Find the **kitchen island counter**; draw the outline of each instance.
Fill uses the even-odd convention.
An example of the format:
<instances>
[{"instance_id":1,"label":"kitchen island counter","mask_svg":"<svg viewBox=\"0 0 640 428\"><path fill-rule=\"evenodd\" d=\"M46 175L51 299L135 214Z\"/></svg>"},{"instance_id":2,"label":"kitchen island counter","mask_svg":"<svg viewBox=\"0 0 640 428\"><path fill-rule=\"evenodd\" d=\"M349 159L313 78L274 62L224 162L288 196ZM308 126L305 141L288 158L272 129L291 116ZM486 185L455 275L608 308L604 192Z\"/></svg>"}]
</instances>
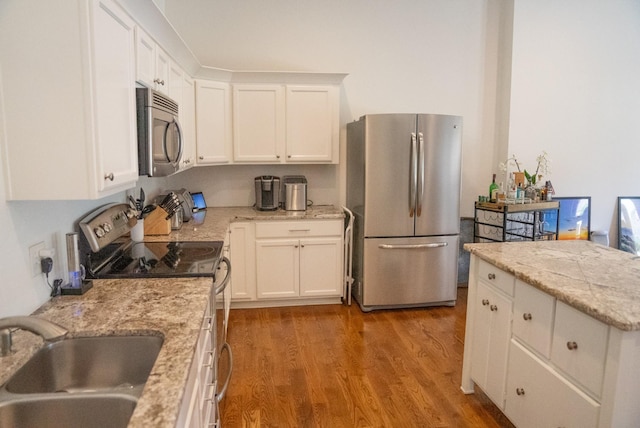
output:
<instances>
[{"instance_id":1,"label":"kitchen island counter","mask_svg":"<svg viewBox=\"0 0 640 428\"><path fill-rule=\"evenodd\" d=\"M640 258L634 255L587 241L550 241L464 244L464 249L521 280L555 297L559 300L607 324L624 331L640 330Z\"/></svg>"}]
</instances>

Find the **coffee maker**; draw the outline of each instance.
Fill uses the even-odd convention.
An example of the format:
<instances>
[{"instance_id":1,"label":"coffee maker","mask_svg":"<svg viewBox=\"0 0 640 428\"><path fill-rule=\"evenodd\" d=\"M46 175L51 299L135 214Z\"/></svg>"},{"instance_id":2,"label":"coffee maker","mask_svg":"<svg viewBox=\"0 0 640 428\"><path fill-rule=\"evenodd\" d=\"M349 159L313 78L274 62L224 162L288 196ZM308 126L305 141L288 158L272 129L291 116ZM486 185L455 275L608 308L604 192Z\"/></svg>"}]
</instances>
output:
<instances>
[{"instance_id":1,"label":"coffee maker","mask_svg":"<svg viewBox=\"0 0 640 428\"><path fill-rule=\"evenodd\" d=\"M255 186L256 204L255 202L256 209L266 211L277 210L279 206L280 188L280 177L265 175L263 176L259 176L254 178Z\"/></svg>"}]
</instances>

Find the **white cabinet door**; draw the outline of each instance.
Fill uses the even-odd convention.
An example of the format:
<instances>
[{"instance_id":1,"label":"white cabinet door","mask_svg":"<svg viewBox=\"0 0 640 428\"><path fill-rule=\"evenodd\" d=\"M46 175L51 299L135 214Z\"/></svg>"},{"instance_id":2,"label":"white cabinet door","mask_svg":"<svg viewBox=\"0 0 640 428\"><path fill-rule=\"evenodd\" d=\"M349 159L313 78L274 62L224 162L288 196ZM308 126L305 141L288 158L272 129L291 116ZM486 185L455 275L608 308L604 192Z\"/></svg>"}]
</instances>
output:
<instances>
[{"instance_id":1,"label":"white cabinet door","mask_svg":"<svg viewBox=\"0 0 640 428\"><path fill-rule=\"evenodd\" d=\"M138 175L136 133L135 82L135 23L113 3L109 1L102 1L93 5L92 17L93 35L93 59L96 125L94 129L98 161L98 188L100 192L119 188L124 184L137 181Z\"/></svg>"},{"instance_id":2,"label":"white cabinet door","mask_svg":"<svg viewBox=\"0 0 640 428\"><path fill-rule=\"evenodd\" d=\"M300 267L300 296L306 297L321 296L338 296L342 294L341 288L342 284L342 267L343 263L342 252L342 239L329 237L327 238L319 238L300 240L300 255L299 259Z\"/></svg>"},{"instance_id":3,"label":"white cabinet door","mask_svg":"<svg viewBox=\"0 0 640 428\"><path fill-rule=\"evenodd\" d=\"M598 415L600 406L569 382L560 376L551 368L528 351L516 341L512 339L510 348L509 365L509 375L506 400L505 413L518 428L559 427L589 428L597 426Z\"/></svg>"},{"instance_id":4,"label":"white cabinet door","mask_svg":"<svg viewBox=\"0 0 640 428\"><path fill-rule=\"evenodd\" d=\"M337 162L339 142L338 89L334 86L303 86L287 85L286 90L286 161L295 163L310 162Z\"/></svg>"},{"instance_id":5,"label":"white cabinet door","mask_svg":"<svg viewBox=\"0 0 640 428\"><path fill-rule=\"evenodd\" d=\"M479 280L477 288L477 293L475 303L475 320L471 369L471 376L487 395L500 409L504 409L504 394L506 378L508 349L511 330L512 301L498 292L490 286Z\"/></svg>"},{"instance_id":6,"label":"white cabinet door","mask_svg":"<svg viewBox=\"0 0 640 428\"><path fill-rule=\"evenodd\" d=\"M28 2L3 2L3 14L11 17L0 26L0 56L2 60L2 95L4 150L1 159L5 164L7 200L58 200L99 199L134 186L138 178L135 99L135 46L134 23L114 1L104 0L91 2L47 1L35 8ZM46 114L34 114L34 101L46 110ZM33 38L34 33L47 35ZM43 69L47 74L47 79L42 78Z\"/></svg>"},{"instance_id":7,"label":"white cabinet door","mask_svg":"<svg viewBox=\"0 0 640 428\"><path fill-rule=\"evenodd\" d=\"M171 60L167 53L158 46L156 46L156 58L155 67L156 75L154 79L155 89L166 95L170 97L170 76Z\"/></svg>"},{"instance_id":8,"label":"white cabinet door","mask_svg":"<svg viewBox=\"0 0 640 428\"><path fill-rule=\"evenodd\" d=\"M270 240L264 239L256 240L256 267L257 297L262 299L269 298L287 298L299 296L299 241L294 239L276 239Z\"/></svg>"},{"instance_id":9,"label":"white cabinet door","mask_svg":"<svg viewBox=\"0 0 640 428\"><path fill-rule=\"evenodd\" d=\"M184 142L182 160L179 169L184 170L189 168L195 166L196 146L196 130L195 107L195 82L185 72L182 77L182 101L179 105L180 122L183 132L183 140Z\"/></svg>"},{"instance_id":10,"label":"white cabinet door","mask_svg":"<svg viewBox=\"0 0 640 428\"><path fill-rule=\"evenodd\" d=\"M230 96L230 87L226 83L203 80L196 80L196 159L197 165L225 164L231 162L232 156L231 121Z\"/></svg>"},{"instance_id":11,"label":"white cabinet door","mask_svg":"<svg viewBox=\"0 0 640 428\"><path fill-rule=\"evenodd\" d=\"M233 85L233 137L234 161L238 162L263 163L280 163L283 152L285 131L285 114L284 91L281 85L248 85Z\"/></svg>"},{"instance_id":12,"label":"white cabinet door","mask_svg":"<svg viewBox=\"0 0 640 428\"><path fill-rule=\"evenodd\" d=\"M141 27L137 26L135 31L136 37L136 74L138 82L148 87L152 88L156 87L154 81L156 74L155 68L156 56L156 44L149 34L144 31Z\"/></svg>"},{"instance_id":13,"label":"white cabinet door","mask_svg":"<svg viewBox=\"0 0 640 428\"><path fill-rule=\"evenodd\" d=\"M254 226L253 223L245 222L233 222L230 227L230 260L232 260L232 300L255 300L256 296L256 272Z\"/></svg>"}]
</instances>

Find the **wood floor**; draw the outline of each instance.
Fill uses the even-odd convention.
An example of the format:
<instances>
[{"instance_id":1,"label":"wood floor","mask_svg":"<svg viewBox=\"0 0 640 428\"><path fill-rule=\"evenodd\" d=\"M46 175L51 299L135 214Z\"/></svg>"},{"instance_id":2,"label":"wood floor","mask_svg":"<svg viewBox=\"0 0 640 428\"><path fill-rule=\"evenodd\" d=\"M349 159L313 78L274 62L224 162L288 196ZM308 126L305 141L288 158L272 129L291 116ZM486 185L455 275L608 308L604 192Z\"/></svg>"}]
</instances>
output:
<instances>
[{"instance_id":1,"label":"wood floor","mask_svg":"<svg viewBox=\"0 0 640 428\"><path fill-rule=\"evenodd\" d=\"M248 427L512 427L510 423L482 393L464 396L460 388L466 305L466 288L459 288L457 307L383 311L363 313L355 303L350 307L343 305L232 310L229 329L229 340L234 354L234 371L232 381L221 405L222 421L225 428Z\"/></svg>"}]
</instances>

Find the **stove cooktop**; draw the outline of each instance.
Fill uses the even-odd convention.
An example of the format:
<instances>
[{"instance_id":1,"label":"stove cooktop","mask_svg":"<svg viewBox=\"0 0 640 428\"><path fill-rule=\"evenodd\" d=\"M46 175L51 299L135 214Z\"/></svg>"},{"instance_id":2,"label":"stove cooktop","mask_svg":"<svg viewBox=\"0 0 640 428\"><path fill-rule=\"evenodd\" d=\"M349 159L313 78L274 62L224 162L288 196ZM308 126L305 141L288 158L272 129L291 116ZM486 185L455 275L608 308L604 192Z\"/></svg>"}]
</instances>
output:
<instances>
[{"instance_id":1,"label":"stove cooktop","mask_svg":"<svg viewBox=\"0 0 640 428\"><path fill-rule=\"evenodd\" d=\"M88 276L92 278L148 278L155 277L159 278L176 277L213 277L220 261L223 241L154 242L131 242L123 244L110 244L98 252L87 255L85 262Z\"/></svg>"}]
</instances>

